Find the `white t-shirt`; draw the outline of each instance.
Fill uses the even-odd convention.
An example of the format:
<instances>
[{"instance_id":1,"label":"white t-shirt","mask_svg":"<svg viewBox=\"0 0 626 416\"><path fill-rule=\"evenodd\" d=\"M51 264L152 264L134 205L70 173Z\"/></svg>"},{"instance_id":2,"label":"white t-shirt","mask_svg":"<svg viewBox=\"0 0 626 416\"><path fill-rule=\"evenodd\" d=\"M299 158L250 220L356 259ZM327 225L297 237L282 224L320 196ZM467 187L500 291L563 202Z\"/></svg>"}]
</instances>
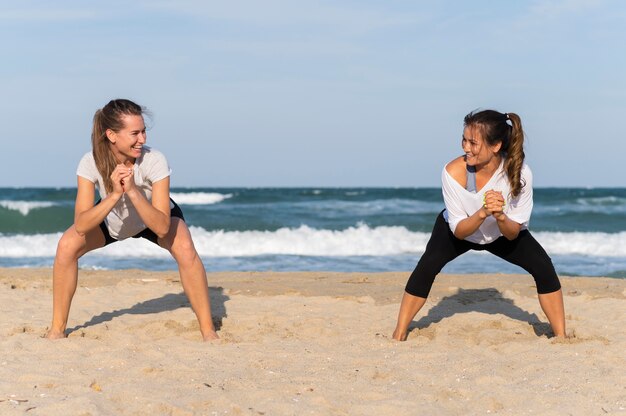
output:
<instances>
[{"instance_id":1,"label":"white t-shirt","mask_svg":"<svg viewBox=\"0 0 626 416\"><path fill-rule=\"evenodd\" d=\"M147 146L143 146L141 156L137 158L134 167L134 179L137 187L147 200L151 200L152 192L152 184L170 176L171 170L164 155L160 152ZM135 235L146 228L138 213L130 200L124 194L104 220L111 236L119 241ZM88 152L80 159L76 174L94 183L99 192L101 199L105 198L107 194L102 177L97 169L92 152Z\"/></svg>"},{"instance_id":2,"label":"white t-shirt","mask_svg":"<svg viewBox=\"0 0 626 416\"><path fill-rule=\"evenodd\" d=\"M451 176L444 167L442 174L442 189L445 206L444 217L448 223L453 234L459 222L472 215L482 207L484 194L490 190L501 191L506 201L504 212L510 219L522 225L521 229L527 229L529 222L533 205L532 173L528 165L524 164L521 173L521 177L523 186L518 196L511 198L509 181L503 169L503 160L499 167L483 188L474 193L466 190ZM497 220L492 216L488 216L476 232L465 238L465 240L480 244L487 244L502 236L497 224Z\"/></svg>"}]
</instances>

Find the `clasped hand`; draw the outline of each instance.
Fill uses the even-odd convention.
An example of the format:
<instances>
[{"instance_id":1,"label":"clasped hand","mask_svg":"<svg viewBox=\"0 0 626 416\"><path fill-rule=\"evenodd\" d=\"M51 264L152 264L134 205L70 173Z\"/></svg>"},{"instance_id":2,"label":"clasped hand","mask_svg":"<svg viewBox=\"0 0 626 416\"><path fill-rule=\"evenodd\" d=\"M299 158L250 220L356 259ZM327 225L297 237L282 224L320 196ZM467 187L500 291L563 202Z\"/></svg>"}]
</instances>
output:
<instances>
[{"instance_id":1,"label":"clasped hand","mask_svg":"<svg viewBox=\"0 0 626 416\"><path fill-rule=\"evenodd\" d=\"M113 184L113 188L114 192L122 193L126 193L135 187L134 177L134 173L133 168L129 168L123 164L118 164L115 168L110 177Z\"/></svg>"},{"instance_id":2,"label":"clasped hand","mask_svg":"<svg viewBox=\"0 0 626 416\"><path fill-rule=\"evenodd\" d=\"M492 215L498 217L503 214L503 211L506 204L504 197L501 191L489 190L484 194L483 203L483 207L487 214L488 215Z\"/></svg>"}]
</instances>

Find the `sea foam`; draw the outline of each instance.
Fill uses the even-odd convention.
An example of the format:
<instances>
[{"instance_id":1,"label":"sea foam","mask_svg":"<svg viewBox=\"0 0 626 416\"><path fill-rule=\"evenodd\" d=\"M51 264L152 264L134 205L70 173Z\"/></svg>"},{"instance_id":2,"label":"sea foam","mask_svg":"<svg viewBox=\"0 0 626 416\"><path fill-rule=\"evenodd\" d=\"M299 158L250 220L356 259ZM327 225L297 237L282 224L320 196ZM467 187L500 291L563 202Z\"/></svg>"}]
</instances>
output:
<instances>
[{"instance_id":1,"label":"sea foam","mask_svg":"<svg viewBox=\"0 0 626 416\"><path fill-rule=\"evenodd\" d=\"M22 201L4 200L0 200L0 206L5 208L11 210L19 211L22 215L27 216L30 211L34 209L38 209L50 207L55 205L55 202L43 201Z\"/></svg>"},{"instance_id":2,"label":"sea foam","mask_svg":"<svg viewBox=\"0 0 626 416\"><path fill-rule=\"evenodd\" d=\"M282 228L275 231L208 231L199 227L189 227L196 247L201 257L242 257L274 254L281 255L326 256L330 257L351 256L387 256L413 253L419 256L425 249L430 233L413 232L402 226L391 226L369 227L363 223L343 230L315 229L304 225L296 228ZM569 233L538 232L533 234L549 254L613 257L626 257L626 233L573 232ZM61 233L30 235L0 235L0 257L53 257ZM128 239L96 251L97 255L108 256L140 258L169 257L169 253L144 239Z\"/></svg>"},{"instance_id":3,"label":"sea foam","mask_svg":"<svg viewBox=\"0 0 626 416\"><path fill-rule=\"evenodd\" d=\"M187 193L175 192L170 193L170 197L179 204L190 205L203 205L220 203L226 199L231 198L233 194L210 193L204 192L193 192Z\"/></svg>"}]
</instances>

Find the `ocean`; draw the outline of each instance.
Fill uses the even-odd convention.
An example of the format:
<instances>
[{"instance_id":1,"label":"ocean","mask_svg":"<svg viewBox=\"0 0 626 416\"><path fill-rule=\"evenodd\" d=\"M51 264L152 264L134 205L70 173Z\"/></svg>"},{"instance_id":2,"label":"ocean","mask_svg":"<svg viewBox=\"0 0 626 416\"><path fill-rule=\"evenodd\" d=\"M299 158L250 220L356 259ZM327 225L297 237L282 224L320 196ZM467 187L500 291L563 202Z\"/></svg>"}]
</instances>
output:
<instances>
[{"instance_id":1,"label":"ocean","mask_svg":"<svg viewBox=\"0 0 626 416\"><path fill-rule=\"evenodd\" d=\"M208 271L340 271L347 272L411 271L423 253L436 217L444 207L440 188L173 188L172 197L182 208L198 251ZM626 277L626 188L539 188L534 191L534 209L529 228L551 257L559 275ZM48 267L52 265L57 242L63 231L72 223L75 188L0 188L0 267ZM176 270L176 265L168 252L143 239L130 239L87 254L78 263L82 269L117 269ZM487 253L470 252L449 263L442 271L448 273L525 273L521 268L509 264Z\"/></svg>"}]
</instances>

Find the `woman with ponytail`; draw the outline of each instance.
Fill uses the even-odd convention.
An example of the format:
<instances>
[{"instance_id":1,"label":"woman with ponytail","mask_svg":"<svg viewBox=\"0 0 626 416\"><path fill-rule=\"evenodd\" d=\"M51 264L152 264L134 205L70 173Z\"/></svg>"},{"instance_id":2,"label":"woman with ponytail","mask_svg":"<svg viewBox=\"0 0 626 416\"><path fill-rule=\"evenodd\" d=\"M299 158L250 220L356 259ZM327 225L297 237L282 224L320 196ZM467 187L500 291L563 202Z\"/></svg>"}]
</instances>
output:
<instances>
[{"instance_id":1,"label":"woman with ponytail","mask_svg":"<svg viewBox=\"0 0 626 416\"><path fill-rule=\"evenodd\" d=\"M453 160L444 167L442 174L442 188L445 207L436 220L431 237L421 258L406 285L393 338L400 341L406 340L409 324L425 303L436 276L447 263L469 250L485 250L528 271L534 278L541 307L548 319L555 336L565 337L565 318L562 293L560 283L550 258L527 229L533 205L532 174L529 168L524 162L523 142L524 136L520 117L513 113L502 113L490 110L469 113L465 118L462 145L464 155Z\"/></svg>"},{"instance_id":2,"label":"woman with ponytail","mask_svg":"<svg viewBox=\"0 0 626 416\"><path fill-rule=\"evenodd\" d=\"M79 164L77 171L78 180L74 223L62 236L58 244L53 269L53 309L52 324L46 336L53 339L66 337L66 330L71 302L77 286L78 270L78 259L88 252L130 237L147 239L170 252L178 264L182 285L198 320L201 333L205 341L218 338L212 320L206 274L203 264L196 251L180 207L170 198L170 168L163 154L145 145L146 141L146 129L143 117L144 109L130 100L116 98L95 113L92 132L92 151L84 155ZM101 199L94 204L96 189Z\"/></svg>"}]
</instances>

